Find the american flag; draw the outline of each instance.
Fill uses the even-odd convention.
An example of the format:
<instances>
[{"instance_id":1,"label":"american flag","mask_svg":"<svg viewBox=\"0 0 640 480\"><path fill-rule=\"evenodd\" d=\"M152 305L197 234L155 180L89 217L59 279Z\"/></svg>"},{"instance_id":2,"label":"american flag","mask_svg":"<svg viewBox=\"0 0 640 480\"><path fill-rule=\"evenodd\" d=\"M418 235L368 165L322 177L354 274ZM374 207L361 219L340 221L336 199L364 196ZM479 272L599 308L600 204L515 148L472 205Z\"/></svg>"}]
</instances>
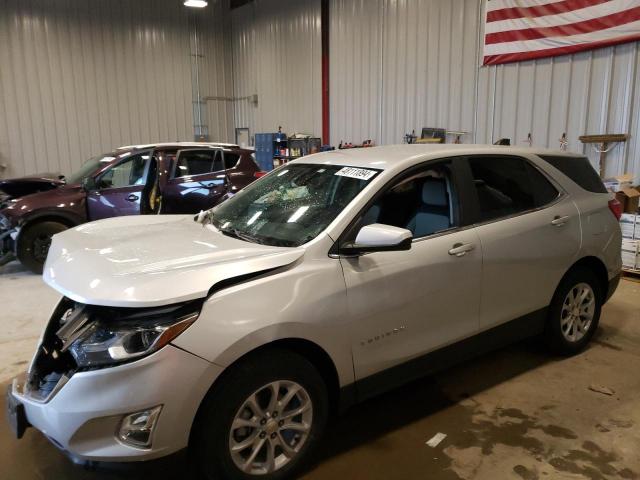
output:
<instances>
[{"instance_id":1,"label":"american flag","mask_svg":"<svg viewBox=\"0 0 640 480\"><path fill-rule=\"evenodd\" d=\"M488 65L540 58L572 53L636 40L640 40L640 0L487 0L486 11L483 64Z\"/></svg>"}]
</instances>

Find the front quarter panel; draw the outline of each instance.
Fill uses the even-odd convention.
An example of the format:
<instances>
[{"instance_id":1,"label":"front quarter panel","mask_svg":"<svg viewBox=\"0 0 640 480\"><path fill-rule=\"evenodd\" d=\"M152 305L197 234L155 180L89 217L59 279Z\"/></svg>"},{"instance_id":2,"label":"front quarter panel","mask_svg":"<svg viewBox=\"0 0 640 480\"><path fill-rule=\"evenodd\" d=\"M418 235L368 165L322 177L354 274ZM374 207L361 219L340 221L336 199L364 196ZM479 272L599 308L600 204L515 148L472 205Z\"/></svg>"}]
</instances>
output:
<instances>
[{"instance_id":1,"label":"front quarter panel","mask_svg":"<svg viewBox=\"0 0 640 480\"><path fill-rule=\"evenodd\" d=\"M336 368L341 386L353 383L353 369L347 323L346 294L343 275L338 261L325 256L325 258L305 259L284 271L228 288L213 295L205 302L199 319L173 342L177 346L219 365L224 367L228 366L245 354L259 347L280 339L303 339L314 343L326 351L331 358Z\"/></svg>"}]
</instances>

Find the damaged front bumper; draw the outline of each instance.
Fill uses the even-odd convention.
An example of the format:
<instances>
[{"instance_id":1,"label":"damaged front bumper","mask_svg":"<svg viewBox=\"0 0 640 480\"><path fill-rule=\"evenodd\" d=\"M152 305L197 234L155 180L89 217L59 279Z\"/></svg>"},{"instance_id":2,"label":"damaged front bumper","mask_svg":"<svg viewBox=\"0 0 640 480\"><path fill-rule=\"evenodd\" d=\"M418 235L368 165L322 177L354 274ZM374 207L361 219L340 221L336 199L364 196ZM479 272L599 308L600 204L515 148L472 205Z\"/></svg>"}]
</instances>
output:
<instances>
[{"instance_id":1,"label":"damaged front bumper","mask_svg":"<svg viewBox=\"0 0 640 480\"><path fill-rule=\"evenodd\" d=\"M16 255L16 250L17 240L20 228L12 226L11 221L4 215L0 213L0 266L1 266L13 260Z\"/></svg>"},{"instance_id":2,"label":"damaged front bumper","mask_svg":"<svg viewBox=\"0 0 640 480\"><path fill-rule=\"evenodd\" d=\"M17 238L19 233L19 229L9 227L3 228L0 225L0 267L16 258L16 250Z\"/></svg>"},{"instance_id":3,"label":"damaged front bumper","mask_svg":"<svg viewBox=\"0 0 640 480\"><path fill-rule=\"evenodd\" d=\"M60 328L56 320L60 313L58 306L46 330L25 378L14 381L8 395L7 412L10 423L15 422L14 432L18 438L25 428L32 426L41 432L56 446L77 462L90 461L122 462L148 460L171 454L187 447L192 425L199 406L210 387L221 372L223 368L169 344L147 357L121 365L93 369L79 368L68 353L60 352L51 342L51 332ZM126 419L134 415L153 410L158 412L152 426L150 446L142 448L123 441L121 434Z\"/></svg>"}]
</instances>

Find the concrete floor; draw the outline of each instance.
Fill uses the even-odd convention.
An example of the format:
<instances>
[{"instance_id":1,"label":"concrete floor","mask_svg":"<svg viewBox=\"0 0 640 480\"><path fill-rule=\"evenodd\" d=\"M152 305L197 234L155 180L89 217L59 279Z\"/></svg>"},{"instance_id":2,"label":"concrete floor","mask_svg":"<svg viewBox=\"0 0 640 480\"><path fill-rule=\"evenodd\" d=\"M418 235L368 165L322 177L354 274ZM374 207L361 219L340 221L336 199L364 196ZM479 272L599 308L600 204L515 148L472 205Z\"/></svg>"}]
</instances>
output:
<instances>
[{"instance_id":1,"label":"concrete floor","mask_svg":"<svg viewBox=\"0 0 640 480\"><path fill-rule=\"evenodd\" d=\"M353 408L330 427L316 466L303 477L308 480L335 478L387 480L391 478L444 480L551 479L640 479L640 290L640 284L625 280L604 309L600 329L590 347L580 355L565 360L551 356L535 342L526 342L495 352L432 377L428 377ZM0 420L0 479L139 479L152 477L158 479L188 478L184 453L166 460L138 466L104 465L90 471L72 464L37 432L30 428L22 441L11 439L6 423ZM0 337L0 383L5 383L14 372L24 369L56 297L44 286L39 278L21 271L14 263L0 271L0 300L5 328ZM424 443L440 431L448 436L433 449ZM590 386L610 388L616 393L607 395L590 390Z\"/></svg>"}]
</instances>

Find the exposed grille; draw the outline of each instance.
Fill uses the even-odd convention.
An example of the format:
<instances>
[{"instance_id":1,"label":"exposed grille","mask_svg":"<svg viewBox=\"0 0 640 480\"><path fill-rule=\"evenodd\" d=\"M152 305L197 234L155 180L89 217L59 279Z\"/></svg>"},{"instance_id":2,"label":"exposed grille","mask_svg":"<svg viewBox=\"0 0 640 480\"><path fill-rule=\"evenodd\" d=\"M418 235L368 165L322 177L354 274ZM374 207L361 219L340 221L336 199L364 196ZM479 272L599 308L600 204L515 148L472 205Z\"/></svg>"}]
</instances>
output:
<instances>
[{"instance_id":1,"label":"exposed grille","mask_svg":"<svg viewBox=\"0 0 640 480\"><path fill-rule=\"evenodd\" d=\"M57 387L62 386L77 370L77 365L71 354L67 351L62 351L62 342L55 333L64 325L66 320L79 305L67 298L63 298L55 309L44 334L42 342L39 346L29 374L26 391L32 398L42 401L47 401L55 392Z\"/></svg>"},{"instance_id":2,"label":"exposed grille","mask_svg":"<svg viewBox=\"0 0 640 480\"><path fill-rule=\"evenodd\" d=\"M10 223L8 219L4 215L0 214L0 229L5 230L10 228ZM1 197L0 198L0 208L2 208L2 205L3 201Z\"/></svg>"}]
</instances>

